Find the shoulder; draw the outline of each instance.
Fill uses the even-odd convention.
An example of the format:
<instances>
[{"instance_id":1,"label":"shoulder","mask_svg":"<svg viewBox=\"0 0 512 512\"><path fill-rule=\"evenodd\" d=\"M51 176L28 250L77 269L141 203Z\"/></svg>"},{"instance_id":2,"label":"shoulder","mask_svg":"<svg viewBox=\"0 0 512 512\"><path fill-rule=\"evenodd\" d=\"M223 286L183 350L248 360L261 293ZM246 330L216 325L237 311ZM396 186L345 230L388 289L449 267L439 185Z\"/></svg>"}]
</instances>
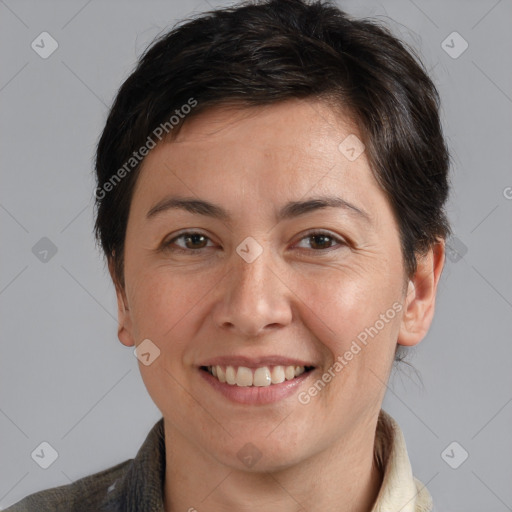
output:
<instances>
[{"instance_id":1,"label":"shoulder","mask_svg":"<svg viewBox=\"0 0 512 512\"><path fill-rule=\"evenodd\" d=\"M116 510L112 500L106 500L107 496L115 487L115 482L123 477L127 471L133 459L129 459L115 466L80 479L70 484L48 489L31 494L5 510L4 512L88 512L106 510L103 505L110 501L110 510Z\"/></svg>"},{"instance_id":2,"label":"shoulder","mask_svg":"<svg viewBox=\"0 0 512 512\"><path fill-rule=\"evenodd\" d=\"M152 428L135 457L103 471L82 478L70 484L41 491L30 495L7 509L5 512L124 512L128 510L149 510L148 504L153 504L151 510L163 510L163 499L162 488L165 472L165 444L163 424L163 417Z\"/></svg>"}]
</instances>

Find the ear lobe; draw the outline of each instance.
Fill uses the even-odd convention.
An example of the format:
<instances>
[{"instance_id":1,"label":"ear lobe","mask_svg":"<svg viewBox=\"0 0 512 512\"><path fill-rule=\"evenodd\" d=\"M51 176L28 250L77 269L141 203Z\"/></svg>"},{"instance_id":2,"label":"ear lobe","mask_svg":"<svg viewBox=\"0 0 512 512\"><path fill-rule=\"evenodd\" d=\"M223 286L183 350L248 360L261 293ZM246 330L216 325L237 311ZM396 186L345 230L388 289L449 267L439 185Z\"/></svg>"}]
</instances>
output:
<instances>
[{"instance_id":1,"label":"ear lobe","mask_svg":"<svg viewBox=\"0 0 512 512\"><path fill-rule=\"evenodd\" d=\"M405 298L404 311L397 342L401 345L413 346L419 343L426 335L430 327L434 313L437 288L444 264L445 258L445 240L439 240L429 251L426 255L418 258L417 270L409 282L407 293Z\"/></svg>"},{"instance_id":2,"label":"ear lobe","mask_svg":"<svg viewBox=\"0 0 512 512\"><path fill-rule=\"evenodd\" d=\"M116 292L118 311L118 338L123 345L128 346L134 346L135 344L132 333L132 323L130 311L128 307L128 303L124 288L118 281L114 268L113 260L109 260L108 267Z\"/></svg>"}]
</instances>

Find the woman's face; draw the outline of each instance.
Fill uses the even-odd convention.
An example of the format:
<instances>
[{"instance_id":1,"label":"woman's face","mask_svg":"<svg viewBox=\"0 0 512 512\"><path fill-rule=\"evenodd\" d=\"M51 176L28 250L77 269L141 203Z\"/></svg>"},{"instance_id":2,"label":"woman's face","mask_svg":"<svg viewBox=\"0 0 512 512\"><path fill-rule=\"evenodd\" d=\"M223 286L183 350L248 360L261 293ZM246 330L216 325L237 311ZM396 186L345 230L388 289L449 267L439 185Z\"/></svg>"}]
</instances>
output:
<instances>
[{"instance_id":1,"label":"woman's face","mask_svg":"<svg viewBox=\"0 0 512 512\"><path fill-rule=\"evenodd\" d=\"M262 454L257 469L286 467L319 453L372 422L379 411L403 323L408 297L398 227L387 199L372 176L364 151L359 157L355 129L321 102L292 100L267 107L240 110L212 109L186 122L176 141L159 144L145 159L132 200L125 241L125 288L120 299L120 339L125 345L143 344L140 370L147 389L171 429L208 457L232 467L250 467L244 455ZM313 199L335 198L339 204L321 208ZM170 199L194 201L188 208L171 205ZM206 370L215 365L216 378ZM236 384L219 381L224 377Z\"/></svg>"}]
</instances>

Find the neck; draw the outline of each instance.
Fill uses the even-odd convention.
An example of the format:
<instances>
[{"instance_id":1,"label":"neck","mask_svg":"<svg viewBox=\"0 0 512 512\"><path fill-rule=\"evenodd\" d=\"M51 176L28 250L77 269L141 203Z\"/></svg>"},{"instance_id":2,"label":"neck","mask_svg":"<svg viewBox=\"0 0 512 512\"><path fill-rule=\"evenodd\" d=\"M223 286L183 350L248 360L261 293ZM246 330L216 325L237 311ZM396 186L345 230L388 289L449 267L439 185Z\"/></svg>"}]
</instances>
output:
<instances>
[{"instance_id":1,"label":"neck","mask_svg":"<svg viewBox=\"0 0 512 512\"><path fill-rule=\"evenodd\" d=\"M345 437L327 449L284 469L260 472L238 470L219 463L193 445L165 421L165 440L166 448L165 512L190 511L229 512L278 510L284 512L312 511L335 512L342 510L346 512L367 512L371 510L381 486L383 475L373 460L376 420L365 427L365 432Z\"/></svg>"}]
</instances>

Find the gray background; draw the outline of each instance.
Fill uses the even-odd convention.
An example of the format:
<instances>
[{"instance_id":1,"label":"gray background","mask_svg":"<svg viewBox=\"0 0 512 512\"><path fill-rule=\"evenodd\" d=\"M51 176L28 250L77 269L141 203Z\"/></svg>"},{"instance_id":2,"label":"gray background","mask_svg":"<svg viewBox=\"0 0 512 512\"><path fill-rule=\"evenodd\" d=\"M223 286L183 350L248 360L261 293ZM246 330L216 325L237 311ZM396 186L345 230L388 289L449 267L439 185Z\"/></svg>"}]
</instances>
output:
<instances>
[{"instance_id":1,"label":"gray background","mask_svg":"<svg viewBox=\"0 0 512 512\"><path fill-rule=\"evenodd\" d=\"M181 1L0 1L0 40L1 164L0 219L2 231L0 281L1 346L0 375L0 507L5 508L31 492L67 483L133 457L160 413L147 394L132 351L117 341L115 294L92 236L93 152L114 94L152 38L183 16L224 4L213 0ZM512 511L512 374L511 370L512 284L512 179L512 31L512 1L445 1L395 0L383 2L339 1L339 5L355 16L376 16L390 26L401 38L418 48L442 95L445 132L453 155L452 188L449 211L456 238L440 284L435 321L429 333L410 359L421 377L404 367L392 375L384 407L398 421L405 435L415 475L427 485L440 512ZM45 471L32 460L31 453L44 440L58 450L58 459ZM48 59L42 59L30 46L42 31L48 31L60 46ZM458 58L451 58L441 43L455 30L470 44ZM461 445L448 452L453 465L460 462L464 448L470 457L455 470L440 455L453 440ZM33 248L43 236L51 240L58 252L44 256L45 240ZM461 47L461 39L448 40L452 53Z\"/></svg>"}]
</instances>

